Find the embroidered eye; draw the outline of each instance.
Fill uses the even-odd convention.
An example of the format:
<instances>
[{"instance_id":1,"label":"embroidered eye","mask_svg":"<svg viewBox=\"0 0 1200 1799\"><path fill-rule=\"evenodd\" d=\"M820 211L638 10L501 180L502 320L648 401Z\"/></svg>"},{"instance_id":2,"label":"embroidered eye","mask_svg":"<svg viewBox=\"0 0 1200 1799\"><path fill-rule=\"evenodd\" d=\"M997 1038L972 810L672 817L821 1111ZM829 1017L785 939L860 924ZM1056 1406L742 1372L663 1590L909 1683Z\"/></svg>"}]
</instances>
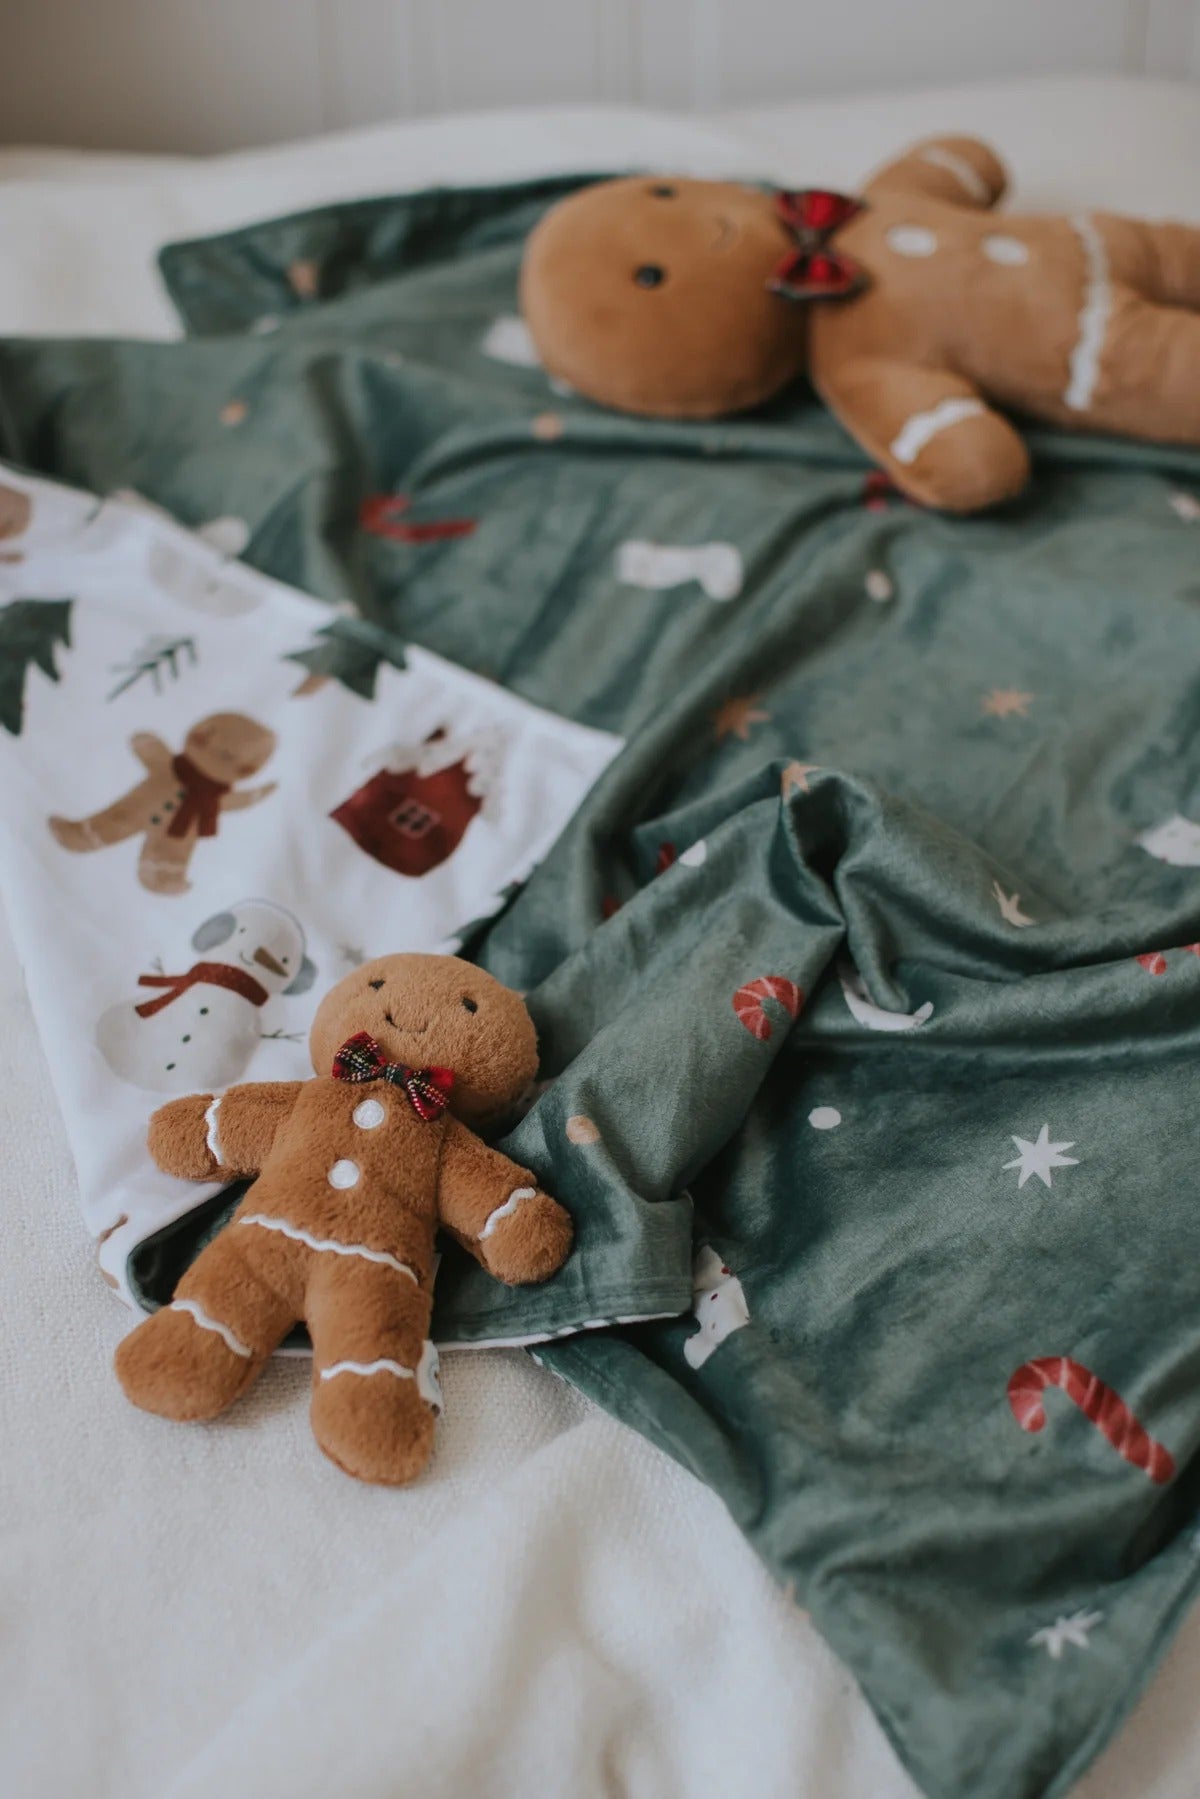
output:
<instances>
[{"instance_id":1,"label":"embroidered eye","mask_svg":"<svg viewBox=\"0 0 1200 1799\"><path fill-rule=\"evenodd\" d=\"M469 997L464 997L461 1002L463 1006L468 1012L472 1014L476 1013L478 1009L478 1005L476 1001Z\"/></svg>"},{"instance_id":2,"label":"embroidered eye","mask_svg":"<svg viewBox=\"0 0 1200 1799\"><path fill-rule=\"evenodd\" d=\"M676 197L677 190L674 186L667 184L660 184L649 187L648 191L651 196L664 199Z\"/></svg>"},{"instance_id":3,"label":"embroidered eye","mask_svg":"<svg viewBox=\"0 0 1200 1799\"><path fill-rule=\"evenodd\" d=\"M369 982L369 986L372 990L377 991L381 989L385 983L381 977L380 979L374 979Z\"/></svg>"},{"instance_id":4,"label":"embroidered eye","mask_svg":"<svg viewBox=\"0 0 1200 1799\"><path fill-rule=\"evenodd\" d=\"M648 264L637 267L633 278L636 284L648 289L658 288L666 279L666 271L659 265Z\"/></svg>"}]
</instances>

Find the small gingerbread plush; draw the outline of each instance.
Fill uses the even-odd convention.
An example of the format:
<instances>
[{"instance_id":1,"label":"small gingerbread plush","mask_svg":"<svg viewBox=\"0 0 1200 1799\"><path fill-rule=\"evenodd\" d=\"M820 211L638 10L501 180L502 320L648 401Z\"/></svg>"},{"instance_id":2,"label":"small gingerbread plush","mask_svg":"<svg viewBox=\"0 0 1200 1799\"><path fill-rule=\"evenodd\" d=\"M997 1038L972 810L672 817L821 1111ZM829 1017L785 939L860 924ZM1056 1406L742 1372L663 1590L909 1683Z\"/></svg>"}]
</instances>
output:
<instances>
[{"instance_id":1,"label":"small gingerbread plush","mask_svg":"<svg viewBox=\"0 0 1200 1799\"><path fill-rule=\"evenodd\" d=\"M974 138L954 137L921 143L873 177L859 198L818 190L775 194L733 183L640 177L596 184L558 203L534 230L527 247L520 284L523 313L545 368L594 401L647 416L705 418L758 406L806 370L827 405L898 487L923 504L964 513L1017 494L1029 477L1029 455L1019 433L993 406L1017 409L1057 425L1200 445L1200 229L1172 223L1148 224L1106 214L993 216L1007 180L995 153Z\"/></svg>"},{"instance_id":2,"label":"small gingerbread plush","mask_svg":"<svg viewBox=\"0 0 1200 1799\"><path fill-rule=\"evenodd\" d=\"M177 1420L212 1419L245 1392L294 1323L306 1321L313 1345L311 1424L319 1446L342 1469L366 1481L397 1485L413 1480L429 1458L438 1403L435 1350L428 1339L437 1228L443 1228L493 1276L509 1284L544 1281L563 1264L573 1236L569 1216L528 1171L484 1144L470 1127L509 1108L537 1072L535 1029L522 999L478 968L452 957L400 953L365 963L330 991L317 1011L309 1040L315 1079L257 1084L172 1101L155 1112L148 1131L150 1153L165 1172L201 1181L256 1176L230 1221L181 1279L172 1303L141 1323L118 1347L115 1366L126 1395L141 1408Z\"/></svg>"},{"instance_id":3,"label":"small gingerbread plush","mask_svg":"<svg viewBox=\"0 0 1200 1799\"><path fill-rule=\"evenodd\" d=\"M137 869L140 884L159 895L178 895L189 891L188 868L198 838L216 836L221 815L255 805L275 791L275 783L240 789L235 783L256 774L271 757L277 741L273 732L241 713L206 716L191 728L179 755L153 733L135 733L130 746L146 770L144 778L109 806L79 821L52 816L47 823L61 847L74 852L95 851L139 834L144 836Z\"/></svg>"}]
</instances>

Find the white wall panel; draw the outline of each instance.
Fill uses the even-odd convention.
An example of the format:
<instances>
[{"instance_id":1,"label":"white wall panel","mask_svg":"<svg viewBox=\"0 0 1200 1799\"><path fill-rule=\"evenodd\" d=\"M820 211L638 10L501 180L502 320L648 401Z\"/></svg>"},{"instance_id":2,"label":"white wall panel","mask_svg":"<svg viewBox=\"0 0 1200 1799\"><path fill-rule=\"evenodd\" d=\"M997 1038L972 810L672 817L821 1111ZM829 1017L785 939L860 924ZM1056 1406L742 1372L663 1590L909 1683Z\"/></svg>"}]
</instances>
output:
<instances>
[{"instance_id":1,"label":"white wall panel","mask_svg":"<svg viewBox=\"0 0 1200 1799\"><path fill-rule=\"evenodd\" d=\"M1112 71L1127 67L1129 0L1005 0L1003 5L972 5L960 0L923 0L922 4L829 5L819 9L778 4L778 0L738 0L720 7L712 64L723 98L738 104L761 96L778 99L850 88L924 84L982 75L995 76L1072 71Z\"/></svg>"},{"instance_id":2,"label":"white wall panel","mask_svg":"<svg viewBox=\"0 0 1200 1799\"><path fill-rule=\"evenodd\" d=\"M317 23L318 0L0 0L0 141L192 152L271 141L321 130L324 118Z\"/></svg>"},{"instance_id":3,"label":"white wall panel","mask_svg":"<svg viewBox=\"0 0 1200 1799\"><path fill-rule=\"evenodd\" d=\"M1194 0L1144 0L1146 14L1145 63L1146 73L1169 77L1200 77L1200 5Z\"/></svg>"},{"instance_id":4,"label":"white wall panel","mask_svg":"<svg viewBox=\"0 0 1200 1799\"><path fill-rule=\"evenodd\" d=\"M1200 0L0 0L0 140L191 152L240 147L393 117L454 109L577 101L632 101L668 109L697 109L859 89L1030 74L1117 71L1200 77Z\"/></svg>"}]
</instances>

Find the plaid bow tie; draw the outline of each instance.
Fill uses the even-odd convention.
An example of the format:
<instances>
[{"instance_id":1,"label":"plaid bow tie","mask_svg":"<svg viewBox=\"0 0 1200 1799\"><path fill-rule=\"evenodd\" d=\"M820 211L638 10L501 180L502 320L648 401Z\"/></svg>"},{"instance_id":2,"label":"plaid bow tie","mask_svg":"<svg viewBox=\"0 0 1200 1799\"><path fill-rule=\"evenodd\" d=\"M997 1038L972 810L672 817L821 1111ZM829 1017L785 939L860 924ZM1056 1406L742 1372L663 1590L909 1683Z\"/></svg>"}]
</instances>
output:
<instances>
[{"instance_id":1,"label":"plaid bow tie","mask_svg":"<svg viewBox=\"0 0 1200 1799\"><path fill-rule=\"evenodd\" d=\"M447 1107L455 1078L453 1070L442 1067L415 1069L401 1063L388 1061L374 1037L364 1031L353 1036L342 1045L333 1059L332 1075L335 1080L362 1083L381 1079L403 1090L420 1118L427 1122L436 1119Z\"/></svg>"},{"instance_id":2,"label":"plaid bow tie","mask_svg":"<svg viewBox=\"0 0 1200 1799\"><path fill-rule=\"evenodd\" d=\"M781 191L776 197L776 210L783 224L797 244L777 266L769 284L771 290L791 300L832 299L848 297L866 285L868 276L855 259L828 247L831 236L863 210L863 201L828 190Z\"/></svg>"}]
</instances>

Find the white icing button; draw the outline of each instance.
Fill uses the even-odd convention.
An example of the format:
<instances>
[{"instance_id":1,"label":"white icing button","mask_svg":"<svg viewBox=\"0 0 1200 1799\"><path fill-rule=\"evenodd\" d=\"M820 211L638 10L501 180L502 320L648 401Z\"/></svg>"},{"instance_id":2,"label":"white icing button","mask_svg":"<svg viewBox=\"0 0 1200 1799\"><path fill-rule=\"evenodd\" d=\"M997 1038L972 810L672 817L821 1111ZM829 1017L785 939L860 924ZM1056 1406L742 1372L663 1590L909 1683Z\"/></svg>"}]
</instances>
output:
<instances>
[{"instance_id":1,"label":"white icing button","mask_svg":"<svg viewBox=\"0 0 1200 1799\"><path fill-rule=\"evenodd\" d=\"M891 579L885 570L875 568L869 570L865 578L865 589L869 597L877 603L885 603L891 600L894 594L894 587Z\"/></svg>"},{"instance_id":2,"label":"white icing button","mask_svg":"<svg viewBox=\"0 0 1200 1799\"><path fill-rule=\"evenodd\" d=\"M995 263L1011 266L1019 266L1028 262L1030 254L1028 247L1021 241L1011 236L1000 234L992 234L983 239L983 253Z\"/></svg>"},{"instance_id":3,"label":"white icing button","mask_svg":"<svg viewBox=\"0 0 1200 1799\"><path fill-rule=\"evenodd\" d=\"M836 1128L842 1121L841 1114L836 1108L829 1106L820 1106L815 1108L810 1112L808 1121L813 1128L822 1131Z\"/></svg>"},{"instance_id":4,"label":"white icing button","mask_svg":"<svg viewBox=\"0 0 1200 1799\"><path fill-rule=\"evenodd\" d=\"M886 239L888 245L895 253L907 257L925 257L933 254L937 247L937 239L932 231L924 227L913 225L897 225L888 231Z\"/></svg>"},{"instance_id":5,"label":"white icing button","mask_svg":"<svg viewBox=\"0 0 1200 1799\"><path fill-rule=\"evenodd\" d=\"M331 1168L327 1177L330 1185L337 1189L347 1189L353 1187L359 1180L361 1171L356 1163L349 1159L340 1159Z\"/></svg>"},{"instance_id":6,"label":"white icing button","mask_svg":"<svg viewBox=\"0 0 1200 1799\"><path fill-rule=\"evenodd\" d=\"M379 1101L373 1098L369 1098L360 1102L353 1111L352 1118L355 1125L363 1129L373 1129L380 1125L386 1117L385 1109Z\"/></svg>"}]
</instances>

